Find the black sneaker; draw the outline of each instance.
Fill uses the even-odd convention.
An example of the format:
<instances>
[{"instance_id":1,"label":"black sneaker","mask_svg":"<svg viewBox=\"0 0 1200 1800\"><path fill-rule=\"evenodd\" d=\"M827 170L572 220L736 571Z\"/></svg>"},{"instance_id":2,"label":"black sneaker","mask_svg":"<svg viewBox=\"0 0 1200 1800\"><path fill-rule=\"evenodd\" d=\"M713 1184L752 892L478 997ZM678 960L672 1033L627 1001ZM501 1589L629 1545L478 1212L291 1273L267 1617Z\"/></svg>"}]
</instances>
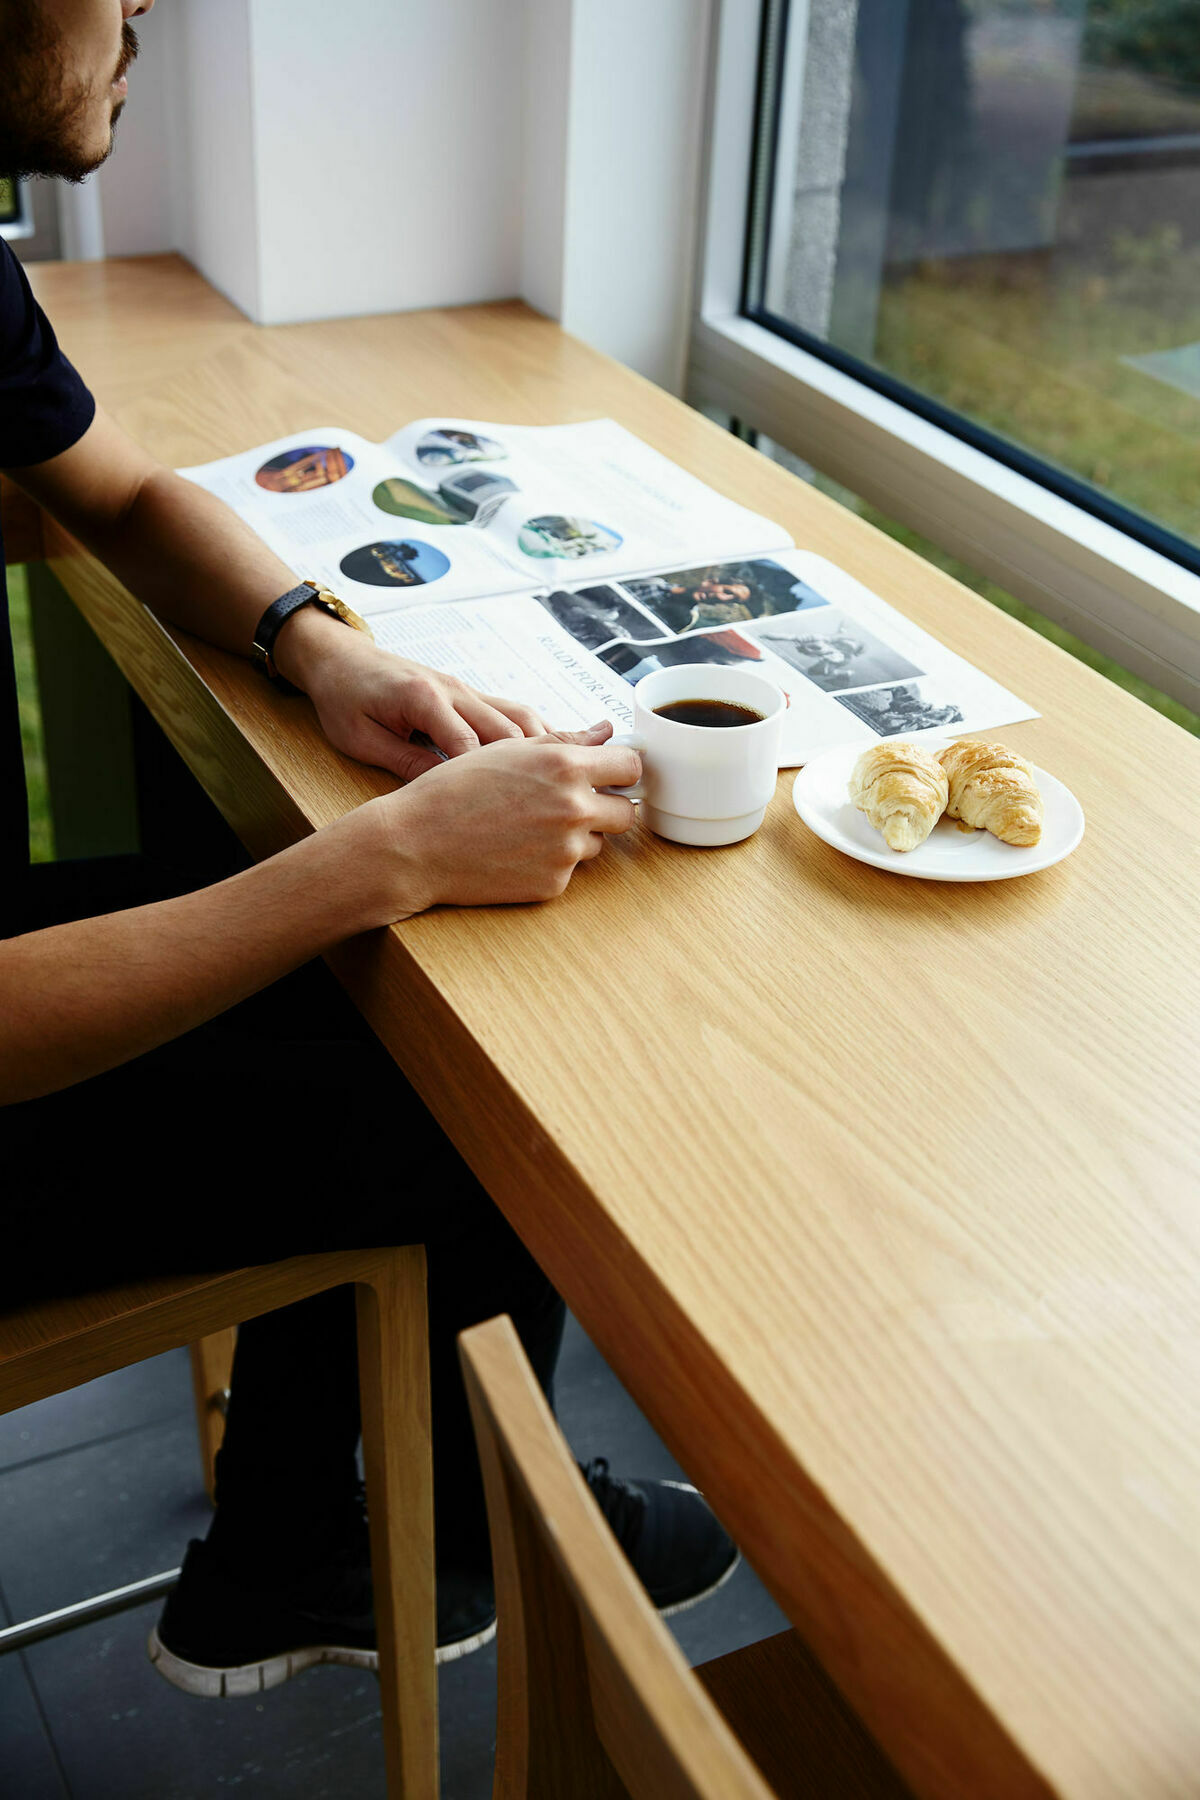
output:
<instances>
[{"instance_id":1,"label":"black sneaker","mask_svg":"<svg viewBox=\"0 0 1200 1800\"><path fill-rule=\"evenodd\" d=\"M358 1547L284 1594L258 1590L232 1578L206 1542L191 1541L178 1580L148 1641L149 1658L166 1680L191 1695L213 1698L254 1694L279 1685L308 1667L328 1663L374 1670L378 1667L370 1568ZM496 1631L495 1599L490 1575L439 1570L437 1586L437 1663L454 1661L489 1642Z\"/></svg>"},{"instance_id":2,"label":"black sneaker","mask_svg":"<svg viewBox=\"0 0 1200 1800\"><path fill-rule=\"evenodd\" d=\"M692 1485L668 1480L624 1480L610 1475L607 1458L596 1458L581 1467L583 1477L632 1566L658 1610L666 1617L682 1611L714 1592L733 1574L740 1555L698 1491Z\"/></svg>"},{"instance_id":3,"label":"black sneaker","mask_svg":"<svg viewBox=\"0 0 1200 1800\"><path fill-rule=\"evenodd\" d=\"M215 1698L254 1694L276 1686L315 1664L328 1663L375 1670L378 1665L365 1515L357 1521L339 1558L282 1593L254 1588L233 1577L208 1543L192 1540L178 1580L148 1641L149 1656L164 1679L191 1695ZM697 1490L688 1484L658 1480L628 1481L611 1476L606 1458L596 1458L581 1468L583 1477L653 1603L665 1616L684 1610L718 1589L735 1570L739 1554ZM486 1645L496 1634L496 1612L492 1577L473 1570L438 1569L436 1662L450 1662Z\"/></svg>"}]
</instances>

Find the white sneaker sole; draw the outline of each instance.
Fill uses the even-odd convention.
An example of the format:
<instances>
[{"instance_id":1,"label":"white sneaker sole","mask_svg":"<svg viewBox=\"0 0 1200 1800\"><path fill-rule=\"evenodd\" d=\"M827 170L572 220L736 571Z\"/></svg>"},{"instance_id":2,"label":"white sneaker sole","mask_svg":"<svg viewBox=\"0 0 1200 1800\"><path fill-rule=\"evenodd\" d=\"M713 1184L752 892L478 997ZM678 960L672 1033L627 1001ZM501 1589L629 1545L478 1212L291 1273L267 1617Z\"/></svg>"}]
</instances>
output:
<instances>
[{"instance_id":1,"label":"white sneaker sole","mask_svg":"<svg viewBox=\"0 0 1200 1800\"><path fill-rule=\"evenodd\" d=\"M378 1671L378 1652L333 1645L310 1646L256 1662L223 1668L194 1664L172 1653L161 1641L156 1627L150 1631L147 1648L150 1660L160 1675L179 1690L201 1698L234 1698L257 1694L279 1686L310 1667L326 1664ZM487 1645L496 1635L496 1623L494 1619L481 1632L452 1644L436 1648L435 1660L438 1665L453 1662Z\"/></svg>"}]
</instances>

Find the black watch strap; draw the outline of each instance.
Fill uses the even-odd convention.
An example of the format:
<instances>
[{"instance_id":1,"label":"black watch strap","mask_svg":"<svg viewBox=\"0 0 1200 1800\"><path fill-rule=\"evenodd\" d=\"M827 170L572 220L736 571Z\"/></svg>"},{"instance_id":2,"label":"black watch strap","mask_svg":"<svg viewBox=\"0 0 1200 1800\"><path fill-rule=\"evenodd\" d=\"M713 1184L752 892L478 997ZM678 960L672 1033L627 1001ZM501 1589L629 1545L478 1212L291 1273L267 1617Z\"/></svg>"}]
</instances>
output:
<instances>
[{"instance_id":1,"label":"black watch strap","mask_svg":"<svg viewBox=\"0 0 1200 1800\"><path fill-rule=\"evenodd\" d=\"M300 691L276 670L272 655L275 641L282 626L293 613L304 605L318 602L320 597L317 590L307 583L301 583L278 598L265 611L257 626L252 647L254 661L280 691L293 695Z\"/></svg>"}]
</instances>

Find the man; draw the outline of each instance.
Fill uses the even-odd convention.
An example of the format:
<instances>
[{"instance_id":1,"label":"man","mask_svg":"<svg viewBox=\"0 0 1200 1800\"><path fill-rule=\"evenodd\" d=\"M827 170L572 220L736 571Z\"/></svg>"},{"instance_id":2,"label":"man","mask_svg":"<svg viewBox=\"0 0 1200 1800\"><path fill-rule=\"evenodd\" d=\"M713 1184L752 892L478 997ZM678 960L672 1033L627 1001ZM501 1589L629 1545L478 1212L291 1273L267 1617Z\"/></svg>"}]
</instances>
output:
<instances>
[{"instance_id":1,"label":"man","mask_svg":"<svg viewBox=\"0 0 1200 1800\"><path fill-rule=\"evenodd\" d=\"M657 611L674 632L685 632L701 628L739 623L754 618L751 587L744 581L722 579L718 571L713 571L699 578L679 582L669 577L651 577L625 583L642 603Z\"/></svg>"},{"instance_id":2,"label":"man","mask_svg":"<svg viewBox=\"0 0 1200 1800\"><path fill-rule=\"evenodd\" d=\"M0 943L0 1139L9 1196L1 1299L8 1302L152 1272L264 1260L345 1244L424 1241L429 1258L440 1657L459 1655L487 1639L494 1619L481 1488L453 1345L459 1328L507 1309L548 1392L562 1326L562 1303L426 1114L311 960L334 942L440 904L548 900L633 817L629 802L601 790L636 780L640 762L601 727L573 738L550 734L531 712L384 653L344 623L219 502L155 463L105 416L61 353L14 257L0 248L0 464L162 616L235 652L267 639L269 673L308 693L333 744L410 781L255 868L236 864L199 889L178 871L116 864L30 868L10 642L0 631L0 832L9 936ZM240 1336L212 1530L193 1546L151 1644L160 1671L192 1693L220 1693L231 1670L268 1684L309 1660L375 1661L368 1556L354 1454L358 1432L352 1303L344 1290L247 1324ZM108 155L137 45L129 22L154 0L0 0L0 168L79 179ZM736 1554L696 1494L664 1484L617 1482L599 1458L585 1473L627 1553L660 1606L686 1604L725 1578Z\"/></svg>"}]
</instances>

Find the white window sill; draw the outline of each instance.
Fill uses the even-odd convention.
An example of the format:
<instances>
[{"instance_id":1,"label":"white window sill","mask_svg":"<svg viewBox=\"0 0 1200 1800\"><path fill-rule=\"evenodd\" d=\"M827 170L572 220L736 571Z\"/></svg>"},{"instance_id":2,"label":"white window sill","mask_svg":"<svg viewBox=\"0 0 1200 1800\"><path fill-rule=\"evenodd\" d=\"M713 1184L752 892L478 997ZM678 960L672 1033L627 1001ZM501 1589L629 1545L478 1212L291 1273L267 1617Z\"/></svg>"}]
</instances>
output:
<instances>
[{"instance_id":1,"label":"white window sill","mask_svg":"<svg viewBox=\"0 0 1200 1800\"><path fill-rule=\"evenodd\" d=\"M1200 711L1200 578L1169 559L748 319L714 314L695 321L687 395L695 403L719 407L766 434L896 519L920 532L1193 711Z\"/></svg>"}]
</instances>

